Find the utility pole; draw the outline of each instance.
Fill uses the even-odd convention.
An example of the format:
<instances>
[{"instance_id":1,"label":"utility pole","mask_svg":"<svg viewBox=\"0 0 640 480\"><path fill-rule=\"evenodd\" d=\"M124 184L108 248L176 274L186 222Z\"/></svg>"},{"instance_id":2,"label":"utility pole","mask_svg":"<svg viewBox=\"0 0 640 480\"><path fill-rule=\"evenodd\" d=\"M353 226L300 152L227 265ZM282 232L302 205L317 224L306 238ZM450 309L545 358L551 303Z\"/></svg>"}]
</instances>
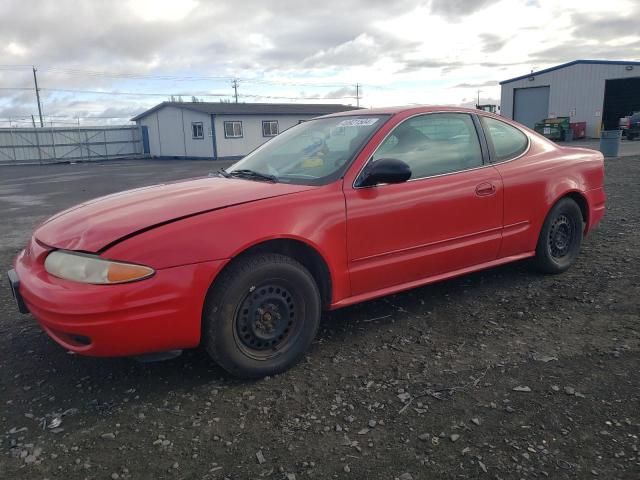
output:
<instances>
[{"instance_id":1,"label":"utility pole","mask_svg":"<svg viewBox=\"0 0 640 480\"><path fill-rule=\"evenodd\" d=\"M40 127L43 128L43 120L42 113L41 104L38 85L37 81L37 77L36 73L37 69L33 66L32 65L33 71L33 73L35 89L37 99L38 111L39 113Z\"/></svg>"},{"instance_id":2,"label":"utility pole","mask_svg":"<svg viewBox=\"0 0 640 480\"><path fill-rule=\"evenodd\" d=\"M360 89L360 84L358 83L356 83L356 98L357 106L359 109L360 93L359 95Z\"/></svg>"},{"instance_id":3,"label":"utility pole","mask_svg":"<svg viewBox=\"0 0 640 480\"><path fill-rule=\"evenodd\" d=\"M234 79L232 83L234 90L235 103L237 104L238 102L238 80L236 79Z\"/></svg>"},{"instance_id":4,"label":"utility pole","mask_svg":"<svg viewBox=\"0 0 640 480\"><path fill-rule=\"evenodd\" d=\"M35 119L33 114L31 114L31 116L33 128L36 128Z\"/></svg>"},{"instance_id":5,"label":"utility pole","mask_svg":"<svg viewBox=\"0 0 640 480\"><path fill-rule=\"evenodd\" d=\"M477 93L477 101L476 108L478 108L480 104L480 96L481 90L478 90Z\"/></svg>"}]
</instances>

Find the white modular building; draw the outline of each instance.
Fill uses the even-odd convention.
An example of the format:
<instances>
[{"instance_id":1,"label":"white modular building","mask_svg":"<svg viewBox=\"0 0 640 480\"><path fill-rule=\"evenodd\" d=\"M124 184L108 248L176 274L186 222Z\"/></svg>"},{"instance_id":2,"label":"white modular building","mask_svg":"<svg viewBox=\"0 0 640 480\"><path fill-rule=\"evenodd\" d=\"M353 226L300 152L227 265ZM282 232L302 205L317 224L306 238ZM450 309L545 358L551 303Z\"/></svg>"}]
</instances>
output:
<instances>
[{"instance_id":1,"label":"white modular building","mask_svg":"<svg viewBox=\"0 0 640 480\"><path fill-rule=\"evenodd\" d=\"M602 130L617 129L619 119L635 111L640 111L640 62L632 61L575 60L571 62L501 81L501 114L517 121L530 128L546 118L569 117L571 122L586 122L586 137L598 138Z\"/></svg>"},{"instance_id":2,"label":"white modular building","mask_svg":"<svg viewBox=\"0 0 640 480\"><path fill-rule=\"evenodd\" d=\"M281 132L297 124L315 117L342 111L355 110L355 107L336 104L275 104L253 103L189 102L164 102L132 118L141 128L145 150L152 158L202 158L228 160L239 159Z\"/></svg>"}]
</instances>

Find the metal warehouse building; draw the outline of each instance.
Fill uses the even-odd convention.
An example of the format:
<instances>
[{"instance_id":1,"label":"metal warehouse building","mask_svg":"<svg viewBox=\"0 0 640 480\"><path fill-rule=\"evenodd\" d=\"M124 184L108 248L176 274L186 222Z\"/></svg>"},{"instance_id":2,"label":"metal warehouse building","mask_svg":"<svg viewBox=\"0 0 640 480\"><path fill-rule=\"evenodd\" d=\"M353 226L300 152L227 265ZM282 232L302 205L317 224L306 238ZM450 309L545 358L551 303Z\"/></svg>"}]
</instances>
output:
<instances>
[{"instance_id":1,"label":"metal warehouse building","mask_svg":"<svg viewBox=\"0 0 640 480\"><path fill-rule=\"evenodd\" d=\"M356 107L334 104L277 104L243 103L181 102L164 102L136 116L132 120L142 127L145 152L156 158L174 158L179 157L225 159L236 159L244 156L277 134L303 121L319 116L342 111L352 110Z\"/></svg>"},{"instance_id":2,"label":"metal warehouse building","mask_svg":"<svg viewBox=\"0 0 640 480\"><path fill-rule=\"evenodd\" d=\"M633 111L640 111L640 62L630 61L613 61L578 60L500 82L501 86L501 114L532 128L536 122L552 117L570 117L570 122L587 122L586 135L590 137L599 137L601 130L617 129L619 118L627 115Z\"/></svg>"}]
</instances>

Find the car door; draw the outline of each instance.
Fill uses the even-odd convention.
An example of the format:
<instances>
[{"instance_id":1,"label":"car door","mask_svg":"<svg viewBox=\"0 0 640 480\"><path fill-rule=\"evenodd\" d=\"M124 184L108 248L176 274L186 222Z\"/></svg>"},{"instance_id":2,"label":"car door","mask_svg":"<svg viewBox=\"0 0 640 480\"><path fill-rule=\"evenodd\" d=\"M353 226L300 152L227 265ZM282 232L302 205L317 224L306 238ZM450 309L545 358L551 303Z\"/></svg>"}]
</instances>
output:
<instances>
[{"instance_id":1,"label":"car door","mask_svg":"<svg viewBox=\"0 0 640 480\"><path fill-rule=\"evenodd\" d=\"M500 244L502 221L502 184L500 176L493 166L487 163L486 148L482 148L474 116L467 113L431 113L407 118L393 129L381 143L369 161L374 162L382 158L394 158L404 161L411 167L412 175L409 181L397 184L385 184L368 187L358 187L358 177L353 185L344 185L347 216L347 246L352 295L358 295L404 284L419 283L430 277L495 260Z\"/></svg>"}]
</instances>

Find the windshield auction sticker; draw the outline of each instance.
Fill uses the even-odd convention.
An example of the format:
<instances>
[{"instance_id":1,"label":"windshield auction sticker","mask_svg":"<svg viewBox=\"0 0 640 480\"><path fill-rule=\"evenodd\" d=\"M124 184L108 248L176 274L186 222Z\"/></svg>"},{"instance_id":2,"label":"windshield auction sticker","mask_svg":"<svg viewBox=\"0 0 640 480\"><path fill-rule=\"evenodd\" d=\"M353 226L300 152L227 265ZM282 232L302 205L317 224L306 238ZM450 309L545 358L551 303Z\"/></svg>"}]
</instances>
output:
<instances>
[{"instance_id":1,"label":"windshield auction sticker","mask_svg":"<svg viewBox=\"0 0 640 480\"><path fill-rule=\"evenodd\" d=\"M351 126L359 127L370 126L375 124L378 120L378 118L363 118L359 119L350 119L342 121L335 126L340 127L353 127Z\"/></svg>"}]
</instances>

